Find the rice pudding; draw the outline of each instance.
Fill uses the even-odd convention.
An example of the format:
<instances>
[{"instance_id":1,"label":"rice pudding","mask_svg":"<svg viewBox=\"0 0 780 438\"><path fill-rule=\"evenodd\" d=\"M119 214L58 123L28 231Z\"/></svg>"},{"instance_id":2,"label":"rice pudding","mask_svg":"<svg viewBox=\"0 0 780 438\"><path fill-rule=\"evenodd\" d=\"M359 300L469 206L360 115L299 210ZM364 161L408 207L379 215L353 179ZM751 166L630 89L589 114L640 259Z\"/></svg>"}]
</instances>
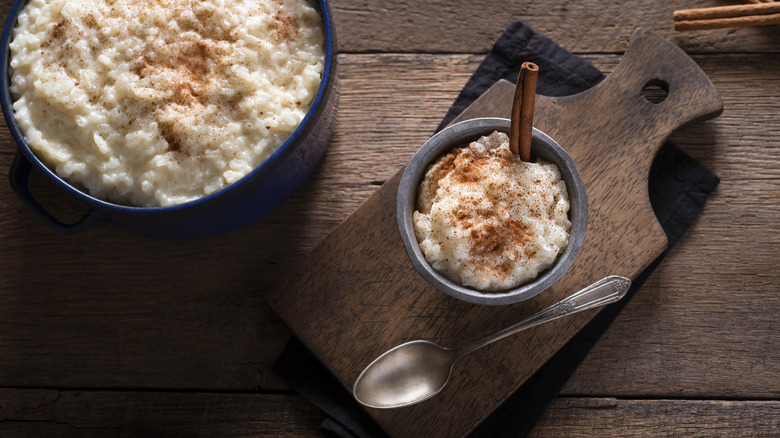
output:
<instances>
[{"instance_id":1,"label":"rice pudding","mask_svg":"<svg viewBox=\"0 0 780 438\"><path fill-rule=\"evenodd\" d=\"M415 235L427 262L436 270L454 282L477 290L495 292L514 288L535 278L539 273L553 265L557 257L567 246L571 224L568 216L569 202L566 186L556 165L539 160L533 163L523 161L509 150L509 138L505 133L496 131L463 147L456 148L440 158L428 168L418 191L416 207L413 217Z\"/></svg>"},{"instance_id":2,"label":"rice pudding","mask_svg":"<svg viewBox=\"0 0 780 438\"><path fill-rule=\"evenodd\" d=\"M215 192L241 179L271 156L300 124L310 107L320 85L325 63L324 25L318 11L305 0L179 0L30 0L19 15L11 46L12 91L14 115L31 149L56 174L95 197L114 203L143 207L169 206L188 202Z\"/></svg>"}]
</instances>

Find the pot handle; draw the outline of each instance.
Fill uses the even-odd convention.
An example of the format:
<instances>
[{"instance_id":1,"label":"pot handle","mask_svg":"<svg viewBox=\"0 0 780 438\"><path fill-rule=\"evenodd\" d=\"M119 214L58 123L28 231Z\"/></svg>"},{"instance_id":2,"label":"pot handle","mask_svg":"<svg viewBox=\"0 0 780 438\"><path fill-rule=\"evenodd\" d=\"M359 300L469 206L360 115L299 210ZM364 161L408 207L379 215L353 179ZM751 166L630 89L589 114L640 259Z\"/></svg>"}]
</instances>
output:
<instances>
[{"instance_id":1,"label":"pot handle","mask_svg":"<svg viewBox=\"0 0 780 438\"><path fill-rule=\"evenodd\" d=\"M29 189L29 177L32 167L30 161L25 158L21 152L17 151L15 158L11 165L9 172L9 178L11 186L14 191L24 204L58 231L64 234L72 234L80 232L89 227L95 224L95 219L90 209L81 219L72 224L65 224L58 220L45 209L35 199Z\"/></svg>"}]
</instances>

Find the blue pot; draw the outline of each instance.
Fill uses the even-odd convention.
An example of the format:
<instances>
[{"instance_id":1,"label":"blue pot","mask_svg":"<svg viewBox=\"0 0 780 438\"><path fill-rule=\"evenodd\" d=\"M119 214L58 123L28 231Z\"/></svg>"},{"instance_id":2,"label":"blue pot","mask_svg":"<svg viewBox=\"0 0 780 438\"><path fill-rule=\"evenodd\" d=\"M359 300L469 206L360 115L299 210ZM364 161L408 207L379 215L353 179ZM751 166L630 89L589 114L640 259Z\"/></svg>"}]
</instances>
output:
<instances>
[{"instance_id":1,"label":"blue pot","mask_svg":"<svg viewBox=\"0 0 780 438\"><path fill-rule=\"evenodd\" d=\"M237 229L257 220L272 211L293 194L310 175L324 154L335 124L338 103L337 52L335 32L326 0L319 0L319 7L324 23L326 42L326 58L322 81L311 108L301 123L284 144L267 160L239 181L213 194L191 202L170 207L148 208L131 207L106 202L91 196L72 185L47 168L31 150L14 117L10 88L11 72L9 63L10 53L9 46L18 16L27 0L16 0L11 10L0 41L0 74L3 79L0 100L7 124L18 145L18 151L9 172L11 187L30 209L60 232L75 233L97 224L109 225L140 235L158 238L175 239L206 237ZM63 223L48 212L32 195L28 186L29 177L34 168L65 190L73 200L87 206L87 212L81 219L71 224Z\"/></svg>"}]
</instances>

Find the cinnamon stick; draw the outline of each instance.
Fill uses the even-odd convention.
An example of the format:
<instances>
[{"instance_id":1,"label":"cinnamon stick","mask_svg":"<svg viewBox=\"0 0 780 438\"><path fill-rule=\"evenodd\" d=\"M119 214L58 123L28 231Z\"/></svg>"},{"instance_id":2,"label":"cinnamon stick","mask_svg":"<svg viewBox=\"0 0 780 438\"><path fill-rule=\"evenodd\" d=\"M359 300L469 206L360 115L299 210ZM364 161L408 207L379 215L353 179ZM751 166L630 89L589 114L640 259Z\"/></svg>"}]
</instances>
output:
<instances>
[{"instance_id":1,"label":"cinnamon stick","mask_svg":"<svg viewBox=\"0 0 780 438\"><path fill-rule=\"evenodd\" d=\"M780 13L780 2L768 2L764 3L756 3L693 9L678 10L674 12L674 20L694 20L724 18L732 18L745 16L762 15Z\"/></svg>"},{"instance_id":2,"label":"cinnamon stick","mask_svg":"<svg viewBox=\"0 0 780 438\"><path fill-rule=\"evenodd\" d=\"M753 4L764 3L770 3L776 1L774 0L743 0L743 3ZM780 23L776 26L780 27Z\"/></svg>"},{"instance_id":3,"label":"cinnamon stick","mask_svg":"<svg viewBox=\"0 0 780 438\"><path fill-rule=\"evenodd\" d=\"M535 102L536 87L539 67L535 64L530 62L526 62L522 64L515 88L511 117L510 130L510 150L514 153L519 154L522 161L530 161L530 150L532 135L534 106Z\"/></svg>"},{"instance_id":4,"label":"cinnamon stick","mask_svg":"<svg viewBox=\"0 0 780 438\"><path fill-rule=\"evenodd\" d=\"M681 31L690 30L700 30L780 24L780 2L767 2L706 8L678 10L674 12L674 22L675 30Z\"/></svg>"}]
</instances>

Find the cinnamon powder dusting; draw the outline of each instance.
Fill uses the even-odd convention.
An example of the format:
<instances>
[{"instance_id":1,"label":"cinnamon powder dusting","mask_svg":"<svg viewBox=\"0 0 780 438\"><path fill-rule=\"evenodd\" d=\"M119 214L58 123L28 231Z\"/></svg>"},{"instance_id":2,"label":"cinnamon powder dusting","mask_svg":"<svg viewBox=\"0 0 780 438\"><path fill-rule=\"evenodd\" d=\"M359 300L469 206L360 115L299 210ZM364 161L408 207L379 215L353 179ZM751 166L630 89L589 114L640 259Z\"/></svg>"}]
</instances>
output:
<instances>
[{"instance_id":1,"label":"cinnamon powder dusting","mask_svg":"<svg viewBox=\"0 0 780 438\"><path fill-rule=\"evenodd\" d=\"M557 255L566 246L570 224L568 217L568 197L555 166L549 163L526 163L510 152L506 134L496 132L468 145L456 148L443 156L428 169L419 191L414 221L416 235L426 259L434 268L460 284L480 290L493 291L512 288L534 277L542 270L552 265Z\"/></svg>"},{"instance_id":2,"label":"cinnamon powder dusting","mask_svg":"<svg viewBox=\"0 0 780 438\"><path fill-rule=\"evenodd\" d=\"M274 19L270 25L270 29L275 40L279 42L293 39L298 33L300 29L300 25L297 18L278 12L274 15Z\"/></svg>"},{"instance_id":3,"label":"cinnamon powder dusting","mask_svg":"<svg viewBox=\"0 0 780 438\"><path fill-rule=\"evenodd\" d=\"M304 119L317 94L326 64L326 37L320 12L311 0L88 0L70 1L28 0L20 13L10 46L14 66L14 105L27 108L28 119L21 121L24 130L36 129L41 139L30 144L62 178L87 189L91 195L118 204L148 207L178 205L216 192L243 178L272 155Z\"/></svg>"},{"instance_id":4,"label":"cinnamon powder dusting","mask_svg":"<svg viewBox=\"0 0 780 438\"><path fill-rule=\"evenodd\" d=\"M500 253L507 247L518 247L531 240L531 236L527 233L523 224L517 221L508 221L497 224L491 223L481 228L471 228L468 238L472 239L471 246L471 254L478 257L482 257Z\"/></svg>"}]
</instances>

